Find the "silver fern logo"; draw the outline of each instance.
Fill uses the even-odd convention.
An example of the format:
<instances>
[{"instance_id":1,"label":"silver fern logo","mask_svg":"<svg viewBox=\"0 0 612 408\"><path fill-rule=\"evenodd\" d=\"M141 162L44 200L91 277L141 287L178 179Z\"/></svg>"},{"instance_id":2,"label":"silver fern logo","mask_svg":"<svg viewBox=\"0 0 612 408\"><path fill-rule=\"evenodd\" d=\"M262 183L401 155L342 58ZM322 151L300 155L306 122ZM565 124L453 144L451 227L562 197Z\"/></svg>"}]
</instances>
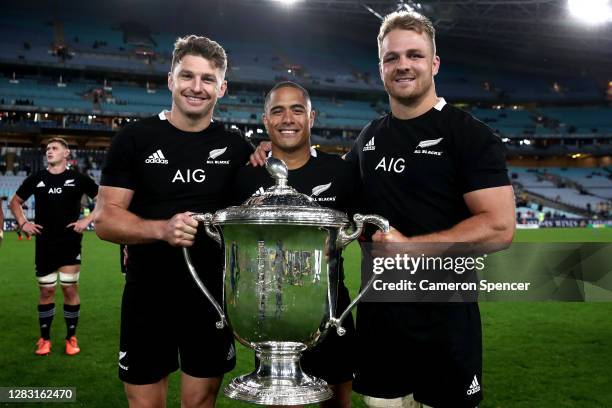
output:
<instances>
[{"instance_id":1,"label":"silver fern logo","mask_svg":"<svg viewBox=\"0 0 612 408\"><path fill-rule=\"evenodd\" d=\"M443 139L444 138L440 138L438 139L430 140L426 140L422 141L418 144L417 148L425 148L433 146L439 144Z\"/></svg>"},{"instance_id":2,"label":"silver fern logo","mask_svg":"<svg viewBox=\"0 0 612 408\"><path fill-rule=\"evenodd\" d=\"M223 147L225 148L215 149L210 151L208 158L206 161L207 164L222 165L228 165L230 164L230 160L215 160L222 155L227 151L227 147Z\"/></svg>"},{"instance_id":3,"label":"silver fern logo","mask_svg":"<svg viewBox=\"0 0 612 408\"><path fill-rule=\"evenodd\" d=\"M322 193L326 191L331 187L332 183L332 182L329 183L324 185L320 185L313 188L312 191L312 195L314 196L318 196Z\"/></svg>"},{"instance_id":4,"label":"silver fern logo","mask_svg":"<svg viewBox=\"0 0 612 408\"><path fill-rule=\"evenodd\" d=\"M219 149L215 149L211 151L210 151L208 159L211 160L215 159L225 153L227 149L227 147L226 147Z\"/></svg>"}]
</instances>

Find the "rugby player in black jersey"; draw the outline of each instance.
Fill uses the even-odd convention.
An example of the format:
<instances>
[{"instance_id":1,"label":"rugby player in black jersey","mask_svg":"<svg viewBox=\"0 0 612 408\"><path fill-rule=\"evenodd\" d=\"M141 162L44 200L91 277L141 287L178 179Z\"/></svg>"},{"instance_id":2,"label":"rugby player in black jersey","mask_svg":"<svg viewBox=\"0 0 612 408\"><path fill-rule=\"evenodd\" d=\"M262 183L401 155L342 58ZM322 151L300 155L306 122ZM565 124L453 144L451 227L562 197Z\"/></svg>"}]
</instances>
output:
<instances>
[{"instance_id":1,"label":"rugby player in black jersey","mask_svg":"<svg viewBox=\"0 0 612 408\"><path fill-rule=\"evenodd\" d=\"M514 194L507 175L503 146L500 139L488 127L465 112L450 105L437 96L433 79L441 64L435 48L435 31L430 21L419 14L398 12L385 17L378 38L381 77L389 97L391 112L367 124L346 158L358 168L362 177L364 195L361 201L365 211L380 214L388 219L393 228L389 233L377 232L372 238L373 242L408 243L483 243L501 250L510 244L515 229ZM358 356L354 389L364 395L367 405L388 407L411 399L432 407L474 408L482 400L482 346L480 316L477 303L440 304L420 303L362 303L357 308ZM371 346L384 343L384 348Z\"/></svg>"},{"instance_id":2,"label":"rugby player in black jersey","mask_svg":"<svg viewBox=\"0 0 612 408\"><path fill-rule=\"evenodd\" d=\"M364 128L346 159L358 168L362 179L362 194L358 210L379 214L388 219L393 228L389 233L376 232L372 237L373 242L407 243L483 243L501 250L509 245L514 235L514 195L507 176L503 147L500 140L488 127L465 112L451 106L437 96L433 79L441 65L435 49L435 31L430 21L421 15L407 12L397 12L385 17L378 39L381 77L389 97L391 113L373 121ZM357 312L357 333L356 374L353 385L370 407L430 406L437 408L475 408L482 399L482 341L479 309L477 303L450 304L400 303L360 303ZM259 164L263 163L263 148L250 161Z\"/></svg>"},{"instance_id":3,"label":"rugby player in black jersey","mask_svg":"<svg viewBox=\"0 0 612 408\"><path fill-rule=\"evenodd\" d=\"M36 235L35 256L36 274L40 291L38 306L40 333L40 337L36 344L36 355L48 355L51 351L50 330L55 311L55 290L58 276L64 297L64 313L67 329L65 352L69 355L76 355L81 351L75 334L80 312L80 299L77 286L80 274L82 233L92 221L92 214L79 220L83 193L92 198L97 196L98 186L91 178L66 167L70 152L67 142L61 138L52 138L46 144L47 169L36 172L26 178L11 199L9 206L15 217L19 229L29 236ZM35 198L35 222L28 221L21 205L33 194Z\"/></svg>"},{"instance_id":4,"label":"rugby player in black jersey","mask_svg":"<svg viewBox=\"0 0 612 408\"><path fill-rule=\"evenodd\" d=\"M2 205L2 203L4 199L4 197L0 197L0 244L1 246L4 236L4 215Z\"/></svg>"},{"instance_id":5,"label":"rugby player in black jersey","mask_svg":"<svg viewBox=\"0 0 612 408\"><path fill-rule=\"evenodd\" d=\"M119 363L119 376L124 383L128 401L131 407L160 407L166 404L168 374L181 368L181 400L184 407L213 407L223 375L235 366L235 350L230 329L216 329L214 309L195 285L186 267L180 247L190 247L193 260L202 280L217 299L221 300L223 255L218 244L197 230L198 224L190 217L190 212L213 212L231 204L230 186L238 169L247 161L251 148L238 133L225 130L223 124L211 120L216 100L224 95L227 85L225 78L227 63L225 51L219 44L204 37L188 36L177 40L167 84L172 93L172 109L126 127L113 139L103 170L96 220L96 233L103 239L127 245L127 270L122 305Z\"/></svg>"},{"instance_id":6,"label":"rugby player in black jersey","mask_svg":"<svg viewBox=\"0 0 612 408\"><path fill-rule=\"evenodd\" d=\"M359 176L354 173L353 167L338 156L322 152L311 147L310 137L315 115L308 92L301 86L292 82L282 82L275 85L268 93L265 100L263 121L271 141L271 155L284 161L289 169L288 182L296 190L313 198L322 206L335 208L351 213L358 194ZM305 352L301 361L303 369L308 373L327 380L334 392L333 398L320 404L324 407L350 407L350 396L353 373L353 360L354 324L351 314L344 322L348 334L340 338L333 329L322 342L311 350ZM274 181L263 167L246 166L239 171L235 186L236 202L241 203L251 196L273 185ZM349 293L344 284L344 273L341 268L337 310L341 313L350 303Z\"/></svg>"}]
</instances>

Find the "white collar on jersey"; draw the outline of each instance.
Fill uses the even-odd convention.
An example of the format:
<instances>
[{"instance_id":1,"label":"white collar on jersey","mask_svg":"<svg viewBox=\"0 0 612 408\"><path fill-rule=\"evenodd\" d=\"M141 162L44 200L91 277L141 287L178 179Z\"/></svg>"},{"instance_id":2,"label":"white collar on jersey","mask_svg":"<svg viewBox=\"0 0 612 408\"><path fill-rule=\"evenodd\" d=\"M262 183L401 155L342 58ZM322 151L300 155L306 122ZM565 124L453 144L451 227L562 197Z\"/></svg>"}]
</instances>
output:
<instances>
[{"instance_id":1,"label":"white collar on jersey","mask_svg":"<svg viewBox=\"0 0 612 408\"><path fill-rule=\"evenodd\" d=\"M312 157L317 157L317 152L315 148L311 146L310 149L311 158ZM267 155L267 157L271 157L272 153L270 150Z\"/></svg>"},{"instance_id":2,"label":"white collar on jersey","mask_svg":"<svg viewBox=\"0 0 612 408\"><path fill-rule=\"evenodd\" d=\"M441 111L446 104L447 104L444 98L440 97L438 101L434 107L435 110Z\"/></svg>"},{"instance_id":3,"label":"white collar on jersey","mask_svg":"<svg viewBox=\"0 0 612 408\"><path fill-rule=\"evenodd\" d=\"M167 120L167 115L171 112L168 110L163 110L158 114L158 118L161 120ZM212 118L211 117L211 123L215 121Z\"/></svg>"}]
</instances>

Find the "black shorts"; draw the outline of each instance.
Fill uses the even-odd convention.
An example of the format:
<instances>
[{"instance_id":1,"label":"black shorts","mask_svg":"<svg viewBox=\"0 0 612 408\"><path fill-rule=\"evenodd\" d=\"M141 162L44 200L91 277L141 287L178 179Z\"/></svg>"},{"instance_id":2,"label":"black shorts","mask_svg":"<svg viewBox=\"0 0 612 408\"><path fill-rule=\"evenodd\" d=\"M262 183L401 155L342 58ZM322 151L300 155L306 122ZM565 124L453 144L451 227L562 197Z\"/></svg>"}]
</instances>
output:
<instances>
[{"instance_id":1,"label":"black shorts","mask_svg":"<svg viewBox=\"0 0 612 408\"><path fill-rule=\"evenodd\" d=\"M158 282L154 284L135 282L127 282L124 290L122 304L119 363L119 379L130 384L153 384L180 368L186 374L197 378L218 377L232 370L236 365L235 349L232 332L227 328L217 329L214 324L219 319L211 305L195 285Z\"/></svg>"},{"instance_id":2,"label":"black shorts","mask_svg":"<svg viewBox=\"0 0 612 408\"><path fill-rule=\"evenodd\" d=\"M352 314L349 314L343 322L343 326L346 330L345 336L338 336L335 327L331 328L324 339L312 349L304 352L301 361L301 366L306 373L323 379L330 384L339 384L353 379L355 354L354 356L355 331L355 327ZM338 318L350 303L350 299L348 289L342 284L339 288L338 293L337 314Z\"/></svg>"},{"instance_id":3,"label":"black shorts","mask_svg":"<svg viewBox=\"0 0 612 408\"><path fill-rule=\"evenodd\" d=\"M413 393L416 401L438 408L475 408L482 399L482 341L480 315L477 303L450 304L398 303L360 303L357 313L356 372L353 388L357 393L380 398L396 398Z\"/></svg>"},{"instance_id":4,"label":"black shorts","mask_svg":"<svg viewBox=\"0 0 612 408\"><path fill-rule=\"evenodd\" d=\"M81 264L81 237L80 233L78 236L68 240L56 241L52 241L36 239L35 254L36 276L39 277L45 276L56 271L63 266Z\"/></svg>"}]
</instances>

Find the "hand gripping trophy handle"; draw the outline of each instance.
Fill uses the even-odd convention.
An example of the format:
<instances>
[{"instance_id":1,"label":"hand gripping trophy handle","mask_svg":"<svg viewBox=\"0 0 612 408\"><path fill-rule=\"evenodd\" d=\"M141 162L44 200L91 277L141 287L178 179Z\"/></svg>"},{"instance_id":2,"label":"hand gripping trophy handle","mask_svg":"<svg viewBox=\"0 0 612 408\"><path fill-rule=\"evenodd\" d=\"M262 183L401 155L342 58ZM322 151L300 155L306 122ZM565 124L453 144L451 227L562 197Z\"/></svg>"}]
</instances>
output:
<instances>
[{"instance_id":1,"label":"hand gripping trophy handle","mask_svg":"<svg viewBox=\"0 0 612 408\"><path fill-rule=\"evenodd\" d=\"M184 258L189 270L189 271L197 285L218 313L220 320L216 322L216 328L221 329L227 325L227 320L222 308L209 291L199 277L192 262L188 249L184 247L183 252ZM221 237L219 232L215 230L212 224L212 214L208 213L204 214L192 214L192 217L197 221L203 223L207 234L218 243L222 245Z\"/></svg>"},{"instance_id":2,"label":"hand gripping trophy handle","mask_svg":"<svg viewBox=\"0 0 612 408\"><path fill-rule=\"evenodd\" d=\"M338 249L344 249L349 243L358 238L361 234L365 223L369 223L376 226L385 233L389 232L389 222L384 218L377 215L367 215L355 214L353 218L355 225L355 230L349 233L346 231L347 227L342 227L339 232L337 242ZM342 336L347 332L342 326L342 322L348 315L373 284L376 275L372 275L370 279L353 300L342 314L338 318L332 317L327 324L328 327L335 326L338 335Z\"/></svg>"}]
</instances>

